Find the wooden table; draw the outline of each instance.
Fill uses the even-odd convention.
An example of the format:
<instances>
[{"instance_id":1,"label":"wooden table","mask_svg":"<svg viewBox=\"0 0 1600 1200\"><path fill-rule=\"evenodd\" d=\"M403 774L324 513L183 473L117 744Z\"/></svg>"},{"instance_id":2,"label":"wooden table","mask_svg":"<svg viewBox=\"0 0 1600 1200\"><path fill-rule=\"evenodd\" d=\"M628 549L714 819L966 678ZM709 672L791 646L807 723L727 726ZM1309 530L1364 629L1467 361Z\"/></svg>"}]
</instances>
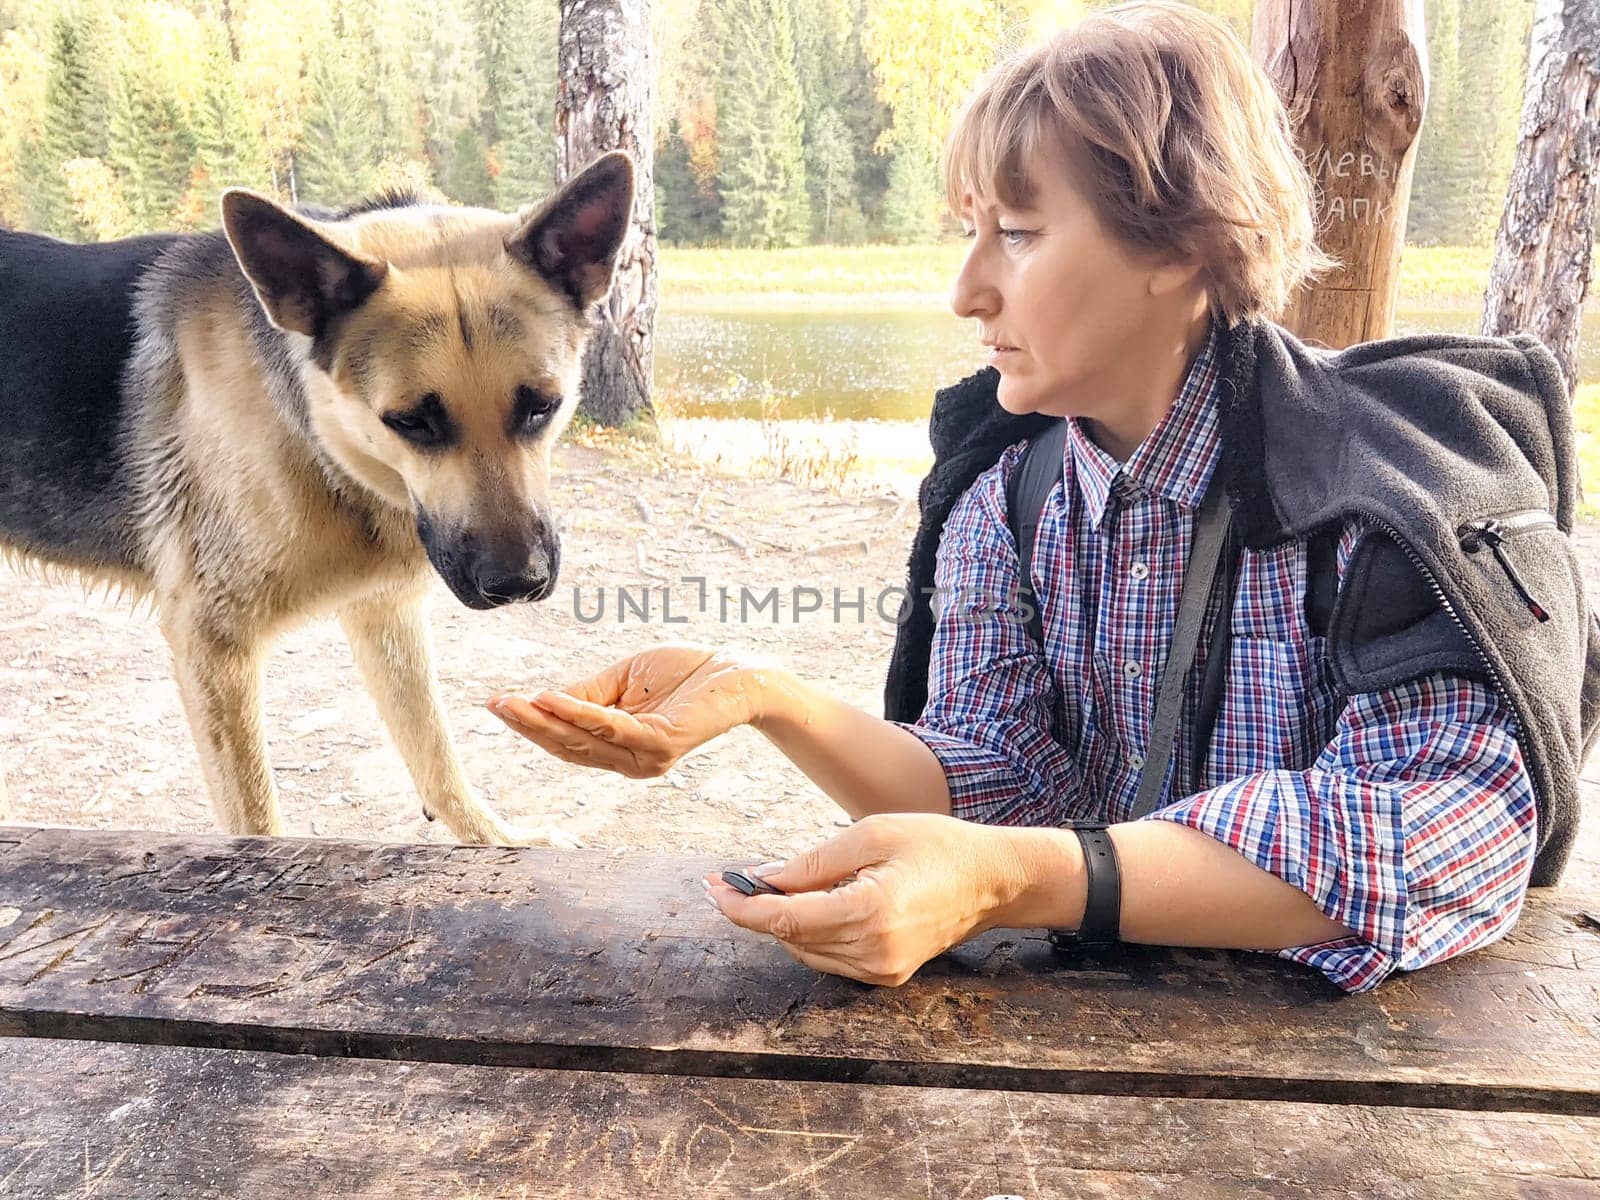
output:
<instances>
[{"instance_id":1,"label":"wooden table","mask_svg":"<svg viewBox=\"0 0 1600 1200\"><path fill-rule=\"evenodd\" d=\"M1535 894L1513 934L1479 953L1346 997L1311 972L1266 955L1132 948L1059 957L1037 935L989 934L936 961L897 991L818 975L721 919L701 898L702 859L0 827L0 1196L757 1197L1198 1197L1600 1195L1600 895L1571 890Z\"/></svg>"}]
</instances>

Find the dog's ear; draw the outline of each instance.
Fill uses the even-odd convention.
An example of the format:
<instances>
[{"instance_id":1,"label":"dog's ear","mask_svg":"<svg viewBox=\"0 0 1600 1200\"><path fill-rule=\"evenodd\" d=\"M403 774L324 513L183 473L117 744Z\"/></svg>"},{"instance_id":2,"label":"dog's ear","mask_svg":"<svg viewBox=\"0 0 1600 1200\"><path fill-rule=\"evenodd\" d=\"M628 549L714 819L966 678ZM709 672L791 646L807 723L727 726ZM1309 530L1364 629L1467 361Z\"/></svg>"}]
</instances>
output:
<instances>
[{"instance_id":1,"label":"dog's ear","mask_svg":"<svg viewBox=\"0 0 1600 1200\"><path fill-rule=\"evenodd\" d=\"M609 292L618 254L630 226L635 188L635 169L631 156L616 150L600 157L532 213L506 243L507 251L567 295L582 312Z\"/></svg>"},{"instance_id":2,"label":"dog's ear","mask_svg":"<svg viewBox=\"0 0 1600 1200\"><path fill-rule=\"evenodd\" d=\"M334 244L302 218L261 195L241 188L225 191L221 203L224 230L239 264L274 325L319 339L333 319L358 307L381 285L389 267L386 262L361 256Z\"/></svg>"}]
</instances>

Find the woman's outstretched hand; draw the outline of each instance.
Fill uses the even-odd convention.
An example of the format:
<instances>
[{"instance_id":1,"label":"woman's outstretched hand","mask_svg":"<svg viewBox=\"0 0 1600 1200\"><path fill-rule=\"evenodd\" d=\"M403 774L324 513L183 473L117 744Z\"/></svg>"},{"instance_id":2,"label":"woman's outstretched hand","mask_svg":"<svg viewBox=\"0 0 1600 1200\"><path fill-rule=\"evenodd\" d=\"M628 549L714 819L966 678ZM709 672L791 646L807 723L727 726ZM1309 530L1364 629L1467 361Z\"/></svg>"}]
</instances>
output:
<instances>
[{"instance_id":1,"label":"woman's outstretched hand","mask_svg":"<svg viewBox=\"0 0 1600 1200\"><path fill-rule=\"evenodd\" d=\"M694 644L671 644L655 647L615 663L583 682L558 690L548 690L527 698L504 693L491 698L486 707L519 734L567 762L610 770L632 778L659 777L694 748L731 729L760 718L762 694L778 667L738 654Z\"/></svg>"}]
</instances>

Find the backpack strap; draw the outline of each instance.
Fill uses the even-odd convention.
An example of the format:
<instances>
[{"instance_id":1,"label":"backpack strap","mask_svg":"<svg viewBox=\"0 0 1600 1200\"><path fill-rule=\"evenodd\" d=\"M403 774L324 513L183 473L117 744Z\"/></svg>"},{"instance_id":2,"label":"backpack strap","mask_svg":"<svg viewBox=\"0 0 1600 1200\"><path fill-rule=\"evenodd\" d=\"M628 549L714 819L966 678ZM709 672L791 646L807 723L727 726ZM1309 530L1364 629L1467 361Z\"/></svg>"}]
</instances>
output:
<instances>
[{"instance_id":1,"label":"backpack strap","mask_svg":"<svg viewBox=\"0 0 1600 1200\"><path fill-rule=\"evenodd\" d=\"M1225 695L1231 651L1233 610L1242 560L1242 538L1237 527L1230 525L1222 554L1215 591L1222 599L1215 624L1206 645L1206 655L1199 698L1194 720L1189 779L1198 787L1208 758L1216 724Z\"/></svg>"},{"instance_id":2,"label":"backpack strap","mask_svg":"<svg viewBox=\"0 0 1600 1200\"><path fill-rule=\"evenodd\" d=\"M1164 785L1167 767L1176 741L1185 683L1196 652L1203 622L1216 582L1221 578L1217 569L1230 542L1231 512L1220 471L1214 474L1195 518L1191 552L1185 568L1173 636L1160 681L1145 761L1130 818L1141 817L1157 809Z\"/></svg>"},{"instance_id":3,"label":"backpack strap","mask_svg":"<svg viewBox=\"0 0 1600 1200\"><path fill-rule=\"evenodd\" d=\"M1060 418L1028 442L1020 460L1008 479L1006 489L1009 524L1017 545L1019 566L1019 599L1026 601L1031 611L1026 624L1035 643L1042 647L1044 643L1040 605L1033 588L1031 566L1040 514L1050 494L1063 477L1063 461L1070 419Z\"/></svg>"}]
</instances>

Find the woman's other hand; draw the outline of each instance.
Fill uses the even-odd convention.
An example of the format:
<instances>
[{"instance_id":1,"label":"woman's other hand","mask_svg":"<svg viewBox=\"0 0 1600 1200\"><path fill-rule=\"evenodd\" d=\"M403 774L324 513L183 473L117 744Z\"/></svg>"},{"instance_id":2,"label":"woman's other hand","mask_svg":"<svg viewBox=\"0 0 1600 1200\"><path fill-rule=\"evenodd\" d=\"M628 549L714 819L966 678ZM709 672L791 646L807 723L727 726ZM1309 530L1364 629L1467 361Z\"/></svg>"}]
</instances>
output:
<instances>
[{"instance_id":1,"label":"woman's other hand","mask_svg":"<svg viewBox=\"0 0 1600 1200\"><path fill-rule=\"evenodd\" d=\"M795 959L817 970L880 985L899 986L930 958L984 931L1007 923L1010 908L1025 891L1028 870L1008 830L926 813L895 813L867 816L842 833L785 863L757 868L763 879L790 894L745 896L716 876L705 877L709 896L717 908L735 924L775 937Z\"/></svg>"}]
</instances>

